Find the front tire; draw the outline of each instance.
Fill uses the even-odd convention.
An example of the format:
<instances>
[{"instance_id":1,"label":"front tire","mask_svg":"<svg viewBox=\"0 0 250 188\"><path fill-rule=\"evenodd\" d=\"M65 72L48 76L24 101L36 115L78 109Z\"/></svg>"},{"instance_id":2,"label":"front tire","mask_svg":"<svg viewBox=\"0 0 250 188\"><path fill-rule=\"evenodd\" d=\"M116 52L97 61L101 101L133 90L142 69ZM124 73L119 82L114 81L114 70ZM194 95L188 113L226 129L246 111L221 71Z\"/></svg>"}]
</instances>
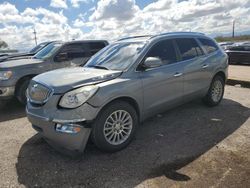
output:
<instances>
[{"instance_id":1,"label":"front tire","mask_svg":"<svg viewBox=\"0 0 250 188\"><path fill-rule=\"evenodd\" d=\"M203 99L203 102L207 105L212 107L213 106L217 106L221 101L223 97L224 93L225 82L222 76L218 75L214 77L211 84L207 94L206 95Z\"/></svg>"},{"instance_id":2,"label":"front tire","mask_svg":"<svg viewBox=\"0 0 250 188\"><path fill-rule=\"evenodd\" d=\"M27 102L26 91L28 87L30 80L31 79L25 79L24 82L23 80L17 90L16 96L18 100L21 104L26 105Z\"/></svg>"},{"instance_id":3,"label":"front tire","mask_svg":"<svg viewBox=\"0 0 250 188\"><path fill-rule=\"evenodd\" d=\"M106 107L101 111L93 125L92 134L92 139L96 146L103 151L110 152L115 152L120 150L126 147L132 140L135 135L136 129L138 125L138 116L136 111L129 103L121 101L117 101L112 103Z\"/></svg>"}]
</instances>

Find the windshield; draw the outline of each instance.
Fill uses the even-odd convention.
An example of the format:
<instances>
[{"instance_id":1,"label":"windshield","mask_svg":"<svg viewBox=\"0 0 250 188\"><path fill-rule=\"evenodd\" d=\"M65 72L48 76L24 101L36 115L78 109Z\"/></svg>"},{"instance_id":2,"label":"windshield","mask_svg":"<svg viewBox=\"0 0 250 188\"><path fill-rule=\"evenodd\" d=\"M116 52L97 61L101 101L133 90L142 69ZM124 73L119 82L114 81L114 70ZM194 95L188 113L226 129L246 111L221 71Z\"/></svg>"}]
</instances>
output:
<instances>
[{"instance_id":1,"label":"windshield","mask_svg":"<svg viewBox=\"0 0 250 188\"><path fill-rule=\"evenodd\" d=\"M52 43L50 44L34 55L34 58L39 59L45 59L51 57L62 45L62 43Z\"/></svg>"},{"instance_id":2,"label":"windshield","mask_svg":"<svg viewBox=\"0 0 250 188\"><path fill-rule=\"evenodd\" d=\"M126 70L136 59L145 45L145 42L122 42L120 43L115 43L108 46L91 58L85 66L85 67L89 67L102 68L112 70Z\"/></svg>"},{"instance_id":3,"label":"windshield","mask_svg":"<svg viewBox=\"0 0 250 188\"><path fill-rule=\"evenodd\" d=\"M48 42L43 42L45 43L40 43L40 44L36 46L28 52L32 53L36 53L44 47L47 43Z\"/></svg>"}]
</instances>

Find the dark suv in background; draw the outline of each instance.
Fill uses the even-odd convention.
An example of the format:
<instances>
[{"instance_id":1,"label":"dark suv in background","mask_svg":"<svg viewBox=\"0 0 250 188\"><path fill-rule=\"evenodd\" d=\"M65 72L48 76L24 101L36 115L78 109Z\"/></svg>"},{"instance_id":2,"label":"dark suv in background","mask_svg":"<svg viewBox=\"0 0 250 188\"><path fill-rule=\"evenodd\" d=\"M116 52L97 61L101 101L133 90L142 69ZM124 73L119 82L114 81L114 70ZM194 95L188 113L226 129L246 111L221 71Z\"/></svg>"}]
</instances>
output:
<instances>
[{"instance_id":1,"label":"dark suv in background","mask_svg":"<svg viewBox=\"0 0 250 188\"><path fill-rule=\"evenodd\" d=\"M21 103L26 104L26 90L28 86L30 80L35 76L50 70L66 67L78 66L83 65L87 62L89 58L101 49L108 45L108 42L104 40L87 40L83 41L59 42L54 42L45 47L30 59L21 59L2 62L0 64L0 105L4 103L6 100L11 98L15 96Z\"/></svg>"},{"instance_id":2,"label":"dark suv in background","mask_svg":"<svg viewBox=\"0 0 250 188\"><path fill-rule=\"evenodd\" d=\"M248 42L244 42L246 43L239 43L228 47L225 51L228 55L229 59L229 64L246 64L250 65L250 43Z\"/></svg>"}]
</instances>

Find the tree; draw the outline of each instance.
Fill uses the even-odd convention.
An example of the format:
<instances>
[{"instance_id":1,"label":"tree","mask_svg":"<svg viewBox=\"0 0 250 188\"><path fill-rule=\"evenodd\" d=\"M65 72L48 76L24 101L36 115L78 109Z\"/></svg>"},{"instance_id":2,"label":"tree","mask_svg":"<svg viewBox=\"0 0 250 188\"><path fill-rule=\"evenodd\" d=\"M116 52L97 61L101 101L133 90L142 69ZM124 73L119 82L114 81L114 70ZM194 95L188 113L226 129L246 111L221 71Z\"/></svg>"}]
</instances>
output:
<instances>
[{"instance_id":1,"label":"tree","mask_svg":"<svg viewBox=\"0 0 250 188\"><path fill-rule=\"evenodd\" d=\"M3 48L7 48L8 46L8 44L4 41L0 39L0 49Z\"/></svg>"}]
</instances>

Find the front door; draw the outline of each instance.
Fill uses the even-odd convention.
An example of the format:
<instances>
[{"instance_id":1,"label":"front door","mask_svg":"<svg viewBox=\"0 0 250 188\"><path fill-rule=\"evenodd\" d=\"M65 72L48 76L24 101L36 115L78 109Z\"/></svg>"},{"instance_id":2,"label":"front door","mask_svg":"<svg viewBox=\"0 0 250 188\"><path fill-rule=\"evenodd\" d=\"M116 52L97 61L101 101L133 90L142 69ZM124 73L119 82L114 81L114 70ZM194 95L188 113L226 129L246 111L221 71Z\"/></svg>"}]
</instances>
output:
<instances>
[{"instance_id":1,"label":"front door","mask_svg":"<svg viewBox=\"0 0 250 188\"><path fill-rule=\"evenodd\" d=\"M172 40L168 39L168 40L161 41L155 44L149 51L144 59L148 57L156 57L162 60L162 66L156 68L148 69L140 72L143 85L144 95L143 93L144 101L144 110L145 115L155 113L159 111L163 110L169 107L178 102L182 102L183 88L183 75L182 77L183 70L182 65L178 63L176 52L174 45Z\"/></svg>"}]
</instances>

